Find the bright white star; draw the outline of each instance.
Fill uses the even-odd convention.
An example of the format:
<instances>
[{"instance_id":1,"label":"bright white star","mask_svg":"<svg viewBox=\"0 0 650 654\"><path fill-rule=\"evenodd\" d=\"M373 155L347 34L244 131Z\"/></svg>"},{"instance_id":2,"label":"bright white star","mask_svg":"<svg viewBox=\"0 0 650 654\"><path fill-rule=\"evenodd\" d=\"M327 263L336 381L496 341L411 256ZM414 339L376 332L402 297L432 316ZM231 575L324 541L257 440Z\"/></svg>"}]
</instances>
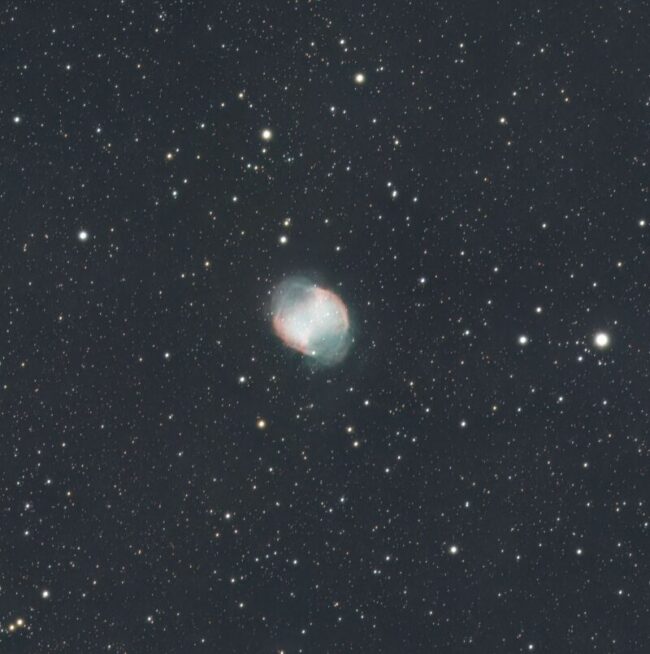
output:
<instances>
[{"instance_id":1,"label":"bright white star","mask_svg":"<svg viewBox=\"0 0 650 654\"><path fill-rule=\"evenodd\" d=\"M604 332L600 332L595 335L594 339L594 343L598 348L603 349L608 346L610 342L610 338L608 334Z\"/></svg>"}]
</instances>

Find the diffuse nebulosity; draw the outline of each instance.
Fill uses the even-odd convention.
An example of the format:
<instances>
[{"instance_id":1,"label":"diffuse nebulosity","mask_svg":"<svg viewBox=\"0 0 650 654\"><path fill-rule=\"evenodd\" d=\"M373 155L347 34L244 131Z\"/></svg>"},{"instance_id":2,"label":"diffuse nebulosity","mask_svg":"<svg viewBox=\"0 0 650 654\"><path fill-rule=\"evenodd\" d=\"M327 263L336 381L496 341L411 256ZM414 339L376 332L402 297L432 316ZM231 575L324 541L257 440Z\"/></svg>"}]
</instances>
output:
<instances>
[{"instance_id":1,"label":"diffuse nebulosity","mask_svg":"<svg viewBox=\"0 0 650 654\"><path fill-rule=\"evenodd\" d=\"M271 311L274 332L281 339L285 345L324 365L331 365L342 361L348 352L352 341L350 316L346 305L338 295L330 290L319 286L311 280L301 277L292 277L281 283L276 289L273 295Z\"/></svg>"}]
</instances>

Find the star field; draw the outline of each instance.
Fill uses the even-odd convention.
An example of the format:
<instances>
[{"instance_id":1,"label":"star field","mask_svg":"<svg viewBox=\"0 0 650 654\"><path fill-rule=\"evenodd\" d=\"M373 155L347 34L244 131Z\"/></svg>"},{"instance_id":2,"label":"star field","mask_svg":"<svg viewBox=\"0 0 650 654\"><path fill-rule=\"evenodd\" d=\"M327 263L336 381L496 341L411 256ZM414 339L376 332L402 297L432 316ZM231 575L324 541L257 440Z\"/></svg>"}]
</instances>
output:
<instances>
[{"instance_id":1,"label":"star field","mask_svg":"<svg viewBox=\"0 0 650 654\"><path fill-rule=\"evenodd\" d=\"M183 654L585 653L632 654L650 651L648 465L650 363L648 215L648 6L642 3L383 2L187 0L46 3L39 0L0 8L0 161L2 346L0 350L0 652ZM273 333L273 294L292 278L305 279L336 307L285 319L293 349ZM323 315L351 340L323 367L306 356Z\"/></svg>"}]
</instances>

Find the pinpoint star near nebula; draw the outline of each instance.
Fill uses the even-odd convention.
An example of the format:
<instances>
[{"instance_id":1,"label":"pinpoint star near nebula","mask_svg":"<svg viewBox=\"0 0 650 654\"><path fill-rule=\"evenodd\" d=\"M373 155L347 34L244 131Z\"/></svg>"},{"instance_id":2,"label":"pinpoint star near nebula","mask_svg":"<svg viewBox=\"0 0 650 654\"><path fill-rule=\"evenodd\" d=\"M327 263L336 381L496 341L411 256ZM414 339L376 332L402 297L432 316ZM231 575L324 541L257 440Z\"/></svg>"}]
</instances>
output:
<instances>
[{"instance_id":1,"label":"pinpoint star near nebula","mask_svg":"<svg viewBox=\"0 0 650 654\"><path fill-rule=\"evenodd\" d=\"M274 332L286 346L325 365L330 365L342 361L349 349L351 343L350 322L348 310L342 299L335 292L322 287L307 279L293 278L281 283L273 295L272 308L272 324Z\"/></svg>"}]
</instances>

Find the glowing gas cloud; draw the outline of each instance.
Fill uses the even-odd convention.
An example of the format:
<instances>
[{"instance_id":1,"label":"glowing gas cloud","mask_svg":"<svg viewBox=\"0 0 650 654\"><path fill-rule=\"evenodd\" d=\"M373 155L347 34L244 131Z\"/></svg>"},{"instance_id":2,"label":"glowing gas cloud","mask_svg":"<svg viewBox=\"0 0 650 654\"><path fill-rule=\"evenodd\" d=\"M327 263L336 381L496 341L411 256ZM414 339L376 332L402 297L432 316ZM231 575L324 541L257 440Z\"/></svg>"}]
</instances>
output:
<instances>
[{"instance_id":1,"label":"glowing gas cloud","mask_svg":"<svg viewBox=\"0 0 650 654\"><path fill-rule=\"evenodd\" d=\"M321 363L328 365L340 362L348 352L351 343L350 320L347 307L338 295L332 291L321 287L307 279L294 277L283 282L274 293L272 301L272 323L275 334L282 340L285 345Z\"/></svg>"}]
</instances>

